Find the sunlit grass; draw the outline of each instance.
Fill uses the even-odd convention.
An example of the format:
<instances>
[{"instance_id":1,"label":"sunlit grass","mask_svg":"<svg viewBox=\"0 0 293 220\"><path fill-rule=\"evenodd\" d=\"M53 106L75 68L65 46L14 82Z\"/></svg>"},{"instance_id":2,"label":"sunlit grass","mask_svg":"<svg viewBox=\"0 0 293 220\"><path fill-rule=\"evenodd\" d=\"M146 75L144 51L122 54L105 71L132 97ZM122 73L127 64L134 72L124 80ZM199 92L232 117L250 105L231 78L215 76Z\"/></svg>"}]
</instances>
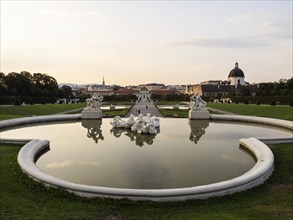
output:
<instances>
[{"instance_id":1,"label":"sunlit grass","mask_svg":"<svg viewBox=\"0 0 293 220\"><path fill-rule=\"evenodd\" d=\"M217 109L242 115L246 115L264 117L275 118L293 121L293 107L287 106L271 106L265 105L245 104L232 104L212 103L208 103L208 107Z\"/></svg>"}]
</instances>

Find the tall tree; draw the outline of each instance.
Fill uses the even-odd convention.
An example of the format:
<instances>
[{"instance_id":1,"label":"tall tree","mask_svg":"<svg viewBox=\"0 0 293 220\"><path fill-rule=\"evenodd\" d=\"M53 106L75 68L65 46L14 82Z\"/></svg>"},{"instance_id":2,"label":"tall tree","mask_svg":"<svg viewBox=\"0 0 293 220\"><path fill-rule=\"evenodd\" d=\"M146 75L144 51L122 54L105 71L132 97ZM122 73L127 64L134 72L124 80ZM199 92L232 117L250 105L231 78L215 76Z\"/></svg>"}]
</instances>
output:
<instances>
[{"instance_id":1,"label":"tall tree","mask_svg":"<svg viewBox=\"0 0 293 220\"><path fill-rule=\"evenodd\" d=\"M35 86L37 94L39 94L39 96L52 96L57 97L58 95L58 84L55 78L52 77L46 74L36 73L34 73L33 76L33 82Z\"/></svg>"},{"instance_id":2,"label":"tall tree","mask_svg":"<svg viewBox=\"0 0 293 220\"><path fill-rule=\"evenodd\" d=\"M60 88L59 93L59 97L69 99L73 97L72 88L66 85L64 85Z\"/></svg>"}]
</instances>

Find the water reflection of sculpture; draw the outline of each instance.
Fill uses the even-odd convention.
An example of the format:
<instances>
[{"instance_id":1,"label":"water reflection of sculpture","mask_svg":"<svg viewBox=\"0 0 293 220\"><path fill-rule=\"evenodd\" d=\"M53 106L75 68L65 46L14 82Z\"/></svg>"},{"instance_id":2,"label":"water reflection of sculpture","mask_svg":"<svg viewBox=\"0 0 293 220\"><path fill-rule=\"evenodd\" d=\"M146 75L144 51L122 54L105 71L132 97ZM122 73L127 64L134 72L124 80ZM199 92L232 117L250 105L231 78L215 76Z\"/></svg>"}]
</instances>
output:
<instances>
[{"instance_id":1,"label":"water reflection of sculpture","mask_svg":"<svg viewBox=\"0 0 293 220\"><path fill-rule=\"evenodd\" d=\"M155 134L140 134L132 131L126 128L119 128L115 127L111 129L110 132L112 134L117 138L119 138L123 133L130 138L130 140L135 142L136 145L142 147L144 144L145 143L149 145L152 145L156 136Z\"/></svg>"},{"instance_id":2,"label":"water reflection of sculpture","mask_svg":"<svg viewBox=\"0 0 293 220\"><path fill-rule=\"evenodd\" d=\"M207 120L190 120L189 122L191 130L189 138L189 140L197 144L197 143L202 136L206 133L205 129L209 126L209 121Z\"/></svg>"},{"instance_id":3,"label":"water reflection of sculpture","mask_svg":"<svg viewBox=\"0 0 293 220\"><path fill-rule=\"evenodd\" d=\"M96 142L94 143L98 143L99 140L104 140L104 135L103 137L101 127L102 121L100 120L82 120L82 126L86 128L87 128L87 137L92 139Z\"/></svg>"},{"instance_id":4,"label":"water reflection of sculpture","mask_svg":"<svg viewBox=\"0 0 293 220\"><path fill-rule=\"evenodd\" d=\"M88 138L92 138L95 142L96 143L98 143L98 140L104 140L104 138L102 134L102 129L101 131L100 127L96 127L94 128L88 128L87 136Z\"/></svg>"}]
</instances>

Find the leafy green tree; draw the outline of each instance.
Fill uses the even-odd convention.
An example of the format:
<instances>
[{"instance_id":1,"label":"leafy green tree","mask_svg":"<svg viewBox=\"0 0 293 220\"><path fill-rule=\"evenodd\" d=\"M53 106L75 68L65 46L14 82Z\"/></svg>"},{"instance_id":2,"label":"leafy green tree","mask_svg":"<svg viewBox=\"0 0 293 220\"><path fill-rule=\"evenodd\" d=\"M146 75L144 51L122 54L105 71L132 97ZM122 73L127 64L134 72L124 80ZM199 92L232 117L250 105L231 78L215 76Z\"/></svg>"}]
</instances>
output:
<instances>
[{"instance_id":1,"label":"leafy green tree","mask_svg":"<svg viewBox=\"0 0 293 220\"><path fill-rule=\"evenodd\" d=\"M52 77L46 74L36 73L34 74L33 75L33 82L36 87L36 90L40 97L41 96L45 96L58 97L59 90L58 89L58 84L55 78Z\"/></svg>"},{"instance_id":2,"label":"leafy green tree","mask_svg":"<svg viewBox=\"0 0 293 220\"><path fill-rule=\"evenodd\" d=\"M293 76L291 79L287 80L285 88L287 89L288 93L288 95L293 95Z\"/></svg>"},{"instance_id":3,"label":"leafy green tree","mask_svg":"<svg viewBox=\"0 0 293 220\"><path fill-rule=\"evenodd\" d=\"M251 94L251 92L248 86L242 86L240 89L240 95L243 96L250 96Z\"/></svg>"},{"instance_id":4,"label":"leafy green tree","mask_svg":"<svg viewBox=\"0 0 293 220\"><path fill-rule=\"evenodd\" d=\"M72 88L66 85L63 85L59 90L59 97L62 98L71 99L73 97Z\"/></svg>"},{"instance_id":5,"label":"leafy green tree","mask_svg":"<svg viewBox=\"0 0 293 220\"><path fill-rule=\"evenodd\" d=\"M6 77L4 73L2 72L0 72L0 92L2 95L6 95L6 94L8 90L8 88L6 84Z\"/></svg>"}]
</instances>

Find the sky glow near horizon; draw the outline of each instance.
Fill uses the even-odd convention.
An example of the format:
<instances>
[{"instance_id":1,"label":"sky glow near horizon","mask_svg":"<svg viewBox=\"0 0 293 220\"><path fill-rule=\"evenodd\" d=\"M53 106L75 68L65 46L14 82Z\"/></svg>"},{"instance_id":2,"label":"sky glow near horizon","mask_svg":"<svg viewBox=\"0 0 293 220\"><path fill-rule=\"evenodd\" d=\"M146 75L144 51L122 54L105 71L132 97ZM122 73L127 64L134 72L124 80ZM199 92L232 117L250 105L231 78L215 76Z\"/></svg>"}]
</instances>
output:
<instances>
[{"instance_id":1,"label":"sky glow near horizon","mask_svg":"<svg viewBox=\"0 0 293 220\"><path fill-rule=\"evenodd\" d=\"M1 71L5 73L27 71L33 73L46 73L54 77L60 83L74 83L78 84L95 83L102 83L103 75L107 84L131 85L154 82L168 84L194 84L209 80L226 80L229 73L234 67L236 60L245 74L245 80L251 83L277 81L282 78L288 79L292 77L292 1L149 1L35 1L1 1Z\"/></svg>"}]
</instances>

